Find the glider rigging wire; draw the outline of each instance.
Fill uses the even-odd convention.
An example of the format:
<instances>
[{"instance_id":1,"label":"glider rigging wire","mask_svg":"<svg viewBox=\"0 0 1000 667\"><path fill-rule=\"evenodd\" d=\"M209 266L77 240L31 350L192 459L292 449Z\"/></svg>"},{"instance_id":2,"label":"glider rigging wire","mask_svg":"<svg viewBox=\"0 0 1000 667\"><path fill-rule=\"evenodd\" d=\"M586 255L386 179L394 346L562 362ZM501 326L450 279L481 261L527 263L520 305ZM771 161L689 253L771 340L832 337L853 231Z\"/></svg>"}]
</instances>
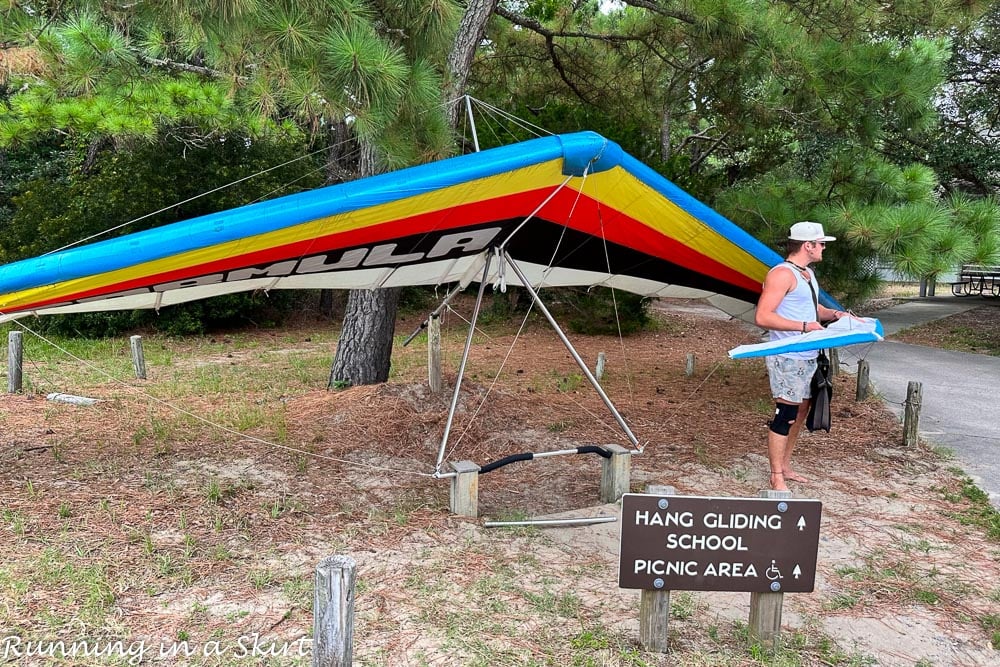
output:
<instances>
[{"instance_id":1,"label":"glider rigging wire","mask_svg":"<svg viewBox=\"0 0 1000 667\"><path fill-rule=\"evenodd\" d=\"M180 201L171 204L123 223L88 236L56 249L46 252L41 256L46 256L72 248L129 226L135 223L209 195L226 189L259 176L308 158L318 153L329 150L329 146L298 157L281 164L254 173Z\"/></svg>"}]
</instances>

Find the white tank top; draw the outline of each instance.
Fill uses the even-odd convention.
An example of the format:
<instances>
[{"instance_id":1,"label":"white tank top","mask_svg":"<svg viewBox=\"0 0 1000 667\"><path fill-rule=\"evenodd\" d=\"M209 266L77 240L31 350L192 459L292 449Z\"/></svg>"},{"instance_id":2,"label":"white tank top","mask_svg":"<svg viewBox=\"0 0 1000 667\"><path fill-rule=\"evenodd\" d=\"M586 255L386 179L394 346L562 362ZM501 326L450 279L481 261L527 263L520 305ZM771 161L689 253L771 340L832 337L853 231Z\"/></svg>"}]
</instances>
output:
<instances>
[{"instance_id":1,"label":"white tank top","mask_svg":"<svg viewBox=\"0 0 1000 667\"><path fill-rule=\"evenodd\" d=\"M817 313L814 297L813 288L807 280L803 278L802 273L791 263L786 262L775 266L770 270L790 270L796 279L795 287L783 297L775 311L779 315L787 319L798 321L812 322L817 320ZM770 330L769 334L770 340L777 340L801 334L801 330L791 331L783 331ZM805 359L811 359L818 356L818 349L813 351L784 353L783 356ZM805 270L809 274L812 285L815 285L815 276L810 267Z\"/></svg>"}]
</instances>

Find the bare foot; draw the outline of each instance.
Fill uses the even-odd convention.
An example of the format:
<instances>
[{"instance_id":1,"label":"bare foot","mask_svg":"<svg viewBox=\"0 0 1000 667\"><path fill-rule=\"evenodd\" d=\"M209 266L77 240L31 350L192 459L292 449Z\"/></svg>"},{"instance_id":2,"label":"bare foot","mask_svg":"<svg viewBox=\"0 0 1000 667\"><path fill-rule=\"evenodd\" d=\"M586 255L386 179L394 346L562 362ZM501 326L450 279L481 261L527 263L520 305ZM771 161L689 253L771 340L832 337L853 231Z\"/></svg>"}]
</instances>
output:
<instances>
[{"instance_id":1,"label":"bare foot","mask_svg":"<svg viewBox=\"0 0 1000 667\"><path fill-rule=\"evenodd\" d=\"M785 474L779 471L779 472L770 472L770 485L772 490L779 491L788 491L788 488L785 482Z\"/></svg>"},{"instance_id":2,"label":"bare foot","mask_svg":"<svg viewBox=\"0 0 1000 667\"><path fill-rule=\"evenodd\" d=\"M795 482L806 483L810 482L809 479L801 475L790 469L786 469L783 473L783 477L787 480Z\"/></svg>"}]
</instances>

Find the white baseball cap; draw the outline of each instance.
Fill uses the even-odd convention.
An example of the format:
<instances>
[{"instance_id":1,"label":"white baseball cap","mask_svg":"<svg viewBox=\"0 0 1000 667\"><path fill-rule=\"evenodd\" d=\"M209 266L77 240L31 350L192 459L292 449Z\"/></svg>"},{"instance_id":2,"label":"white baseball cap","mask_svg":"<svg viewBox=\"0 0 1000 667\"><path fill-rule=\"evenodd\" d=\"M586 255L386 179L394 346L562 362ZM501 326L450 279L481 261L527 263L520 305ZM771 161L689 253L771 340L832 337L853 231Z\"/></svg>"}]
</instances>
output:
<instances>
[{"instance_id":1,"label":"white baseball cap","mask_svg":"<svg viewBox=\"0 0 1000 667\"><path fill-rule=\"evenodd\" d=\"M790 229L789 240L809 242L827 242L836 240L836 237L826 236L822 224L810 221L802 221L792 225Z\"/></svg>"}]
</instances>

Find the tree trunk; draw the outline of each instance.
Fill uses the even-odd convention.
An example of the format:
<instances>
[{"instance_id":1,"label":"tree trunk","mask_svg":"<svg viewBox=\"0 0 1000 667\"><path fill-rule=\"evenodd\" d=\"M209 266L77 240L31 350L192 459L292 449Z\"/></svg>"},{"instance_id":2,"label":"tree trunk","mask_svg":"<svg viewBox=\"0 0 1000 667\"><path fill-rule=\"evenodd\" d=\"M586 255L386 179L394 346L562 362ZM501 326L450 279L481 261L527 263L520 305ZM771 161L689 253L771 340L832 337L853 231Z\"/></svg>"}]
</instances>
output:
<instances>
[{"instance_id":1,"label":"tree trunk","mask_svg":"<svg viewBox=\"0 0 1000 667\"><path fill-rule=\"evenodd\" d=\"M395 324L400 288L369 290L353 290L349 292L344 321L327 389L381 383L388 380L393 343Z\"/></svg>"},{"instance_id":2,"label":"tree trunk","mask_svg":"<svg viewBox=\"0 0 1000 667\"><path fill-rule=\"evenodd\" d=\"M476 52L484 37L487 23L495 10L498 0L469 0L447 61L448 72L450 77L445 90L445 102L448 106L448 119L451 126L456 128L463 107L454 100L464 94L466 84Z\"/></svg>"},{"instance_id":3,"label":"tree trunk","mask_svg":"<svg viewBox=\"0 0 1000 667\"><path fill-rule=\"evenodd\" d=\"M351 290L348 295L342 329L328 383L328 388L382 383L388 379L390 366L396 315L400 288L368 290ZM359 164L359 176L363 178L379 173L374 147L366 142L362 142Z\"/></svg>"},{"instance_id":4,"label":"tree trunk","mask_svg":"<svg viewBox=\"0 0 1000 667\"><path fill-rule=\"evenodd\" d=\"M360 385L386 382L389 374L395 322L400 288L387 290L353 290L349 293L341 336L331 371L328 388L345 385ZM446 102L451 102L463 93L476 51L485 33L486 24L495 9L497 0L470 0L462 20L447 62L450 78L445 91ZM372 146L362 142L359 177L363 178L379 172ZM457 126L461 105L455 104L449 106L449 120L453 128Z\"/></svg>"}]
</instances>

